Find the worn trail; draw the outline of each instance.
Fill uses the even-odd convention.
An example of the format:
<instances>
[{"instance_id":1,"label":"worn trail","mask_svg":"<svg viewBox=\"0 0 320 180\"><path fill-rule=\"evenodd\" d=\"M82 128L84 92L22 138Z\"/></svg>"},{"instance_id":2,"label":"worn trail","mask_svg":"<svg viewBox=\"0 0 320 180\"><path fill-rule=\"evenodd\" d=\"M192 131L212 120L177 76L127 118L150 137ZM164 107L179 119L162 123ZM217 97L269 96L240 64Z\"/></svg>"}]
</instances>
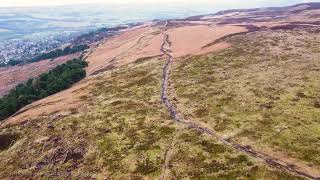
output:
<instances>
[{"instance_id":1,"label":"worn trail","mask_svg":"<svg viewBox=\"0 0 320 180\"><path fill-rule=\"evenodd\" d=\"M284 161L273 157L267 154L257 151L253 149L249 146L244 146L240 144L229 139L226 139L218 135L218 134L211 130L195 123L187 121L179 114L177 109L174 105L170 100L168 96L168 91L170 75L170 67L173 62L173 58L172 53L170 48L171 44L169 40L169 35L165 34L165 30L168 24L168 21L166 21L162 34L164 35L163 42L161 47L161 51L167 58L167 62L163 68L162 85L162 92L161 99L164 104L170 112L171 116L177 123L185 125L190 128L200 131L202 133L206 134L215 138L222 143L246 154L249 156L262 160L266 164L272 167L290 172L306 178L311 179L320 180L320 177L316 177L302 170L297 166Z\"/></svg>"}]
</instances>

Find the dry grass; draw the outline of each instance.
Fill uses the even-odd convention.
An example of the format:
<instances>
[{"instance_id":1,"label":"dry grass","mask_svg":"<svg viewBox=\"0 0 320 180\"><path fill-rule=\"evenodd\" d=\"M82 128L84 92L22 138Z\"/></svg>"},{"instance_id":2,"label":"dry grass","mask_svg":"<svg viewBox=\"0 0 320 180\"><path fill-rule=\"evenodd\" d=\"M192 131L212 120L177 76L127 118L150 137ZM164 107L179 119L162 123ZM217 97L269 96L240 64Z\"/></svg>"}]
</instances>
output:
<instances>
[{"instance_id":1,"label":"dry grass","mask_svg":"<svg viewBox=\"0 0 320 180\"><path fill-rule=\"evenodd\" d=\"M87 60L89 63L87 70L87 74L92 74L95 72L105 68L109 66L113 66L117 67L121 66L126 65L135 61L136 59L146 57L151 57L160 55L160 47L162 42L162 38L159 33L159 29L154 27L148 26L147 27L143 26L144 27L134 28L129 30L111 38L100 44L97 48L93 49L93 53L89 55Z\"/></svg>"},{"instance_id":2,"label":"dry grass","mask_svg":"<svg viewBox=\"0 0 320 180\"><path fill-rule=\"evenodd\" d=\"M286 155L300 160L304 166L315 174L320 175L319 169L320 165L319 133L320 111L319 105L320 93L319 73L320 69L319 59L320 39L319 34L313 34L306 31L265 31L236 36L228 40L234 44L233 48L220 53L191 57L181 62L177 62L173 71L173 81L178 100L178 105L181 110L186 112L190 119L204 123L224 136L229 137L263 151L272 148L271 152L278 156Z\"/></svg>"},{"instance_id":3,"label":"dry grass","mask_svg":"<svg viewBox=\"0 0 320 180\"><path fill-rule=\"evenodd\" d=\"M185 177L195 178L232 179L237 176L246 179L293 179L292 175L267 168L262 164L230 149L210 138L187 129L183 129L177 134L177 126L172 120L160 99L160 90L163 61L150 59L131 64L119 69L106 72L94 78L93 83L88 90L92 95L85 100L90 106L84 111L59 119L41 118L27 123L22 126L17 126L0 129L0 136L19 133L19 138L13 143L0 152L0 161L5 165L0 167L0 179L14 178L57 179L153 179L160 177L167 152L171 146L172 156L168 161L169 172L167 178L178 179ZM177 137L176 143L172 146L172 138Z\"/></svg>"},{"instance_id":4,"label":"dry grass","mask_svg":"<svg viewBox=\"0 0 320 180\"><path fill-rule=\"evenodd\" d=\"M172 49L174 57L180 57L188 55L193 55L204 54L210 52L218 51L230 47L230 44L224 43L220 43L209 47L203 48L207 45L213 42L218 39L228 35L237 33L241 32L245 32L248 30L244 27L234 26L219 26L199 25L195 26L189 26L179 27L171 29L167 32L170 37L170 41L172 42Z\"/></svg>"}]
</instances>

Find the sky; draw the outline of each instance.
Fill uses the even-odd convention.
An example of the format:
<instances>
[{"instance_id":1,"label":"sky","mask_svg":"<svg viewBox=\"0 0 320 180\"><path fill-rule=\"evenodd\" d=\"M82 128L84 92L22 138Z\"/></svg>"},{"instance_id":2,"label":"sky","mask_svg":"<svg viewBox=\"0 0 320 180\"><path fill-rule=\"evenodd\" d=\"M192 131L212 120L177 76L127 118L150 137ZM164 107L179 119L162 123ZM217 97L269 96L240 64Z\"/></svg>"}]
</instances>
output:
<instances>
[{"instance_id":1,"label":"sky","mask_svg":"<svg viewBox=\"0 0 320 180\"><path fill-rule=\"evenodd\" d=\"M76 4L98 3L115 4L141 4L160 3L158 2L167 3L198 3L196 4L202 3L222 6L248 4L248 6L252 6L257 5L257 6L267 4L283 5L297 3L311 2L308 0L0 0L0 7L15 7L50 6L67 5ZM320 0L313 0L313 2L320 2Z\"/></svg>"}]
</instances>

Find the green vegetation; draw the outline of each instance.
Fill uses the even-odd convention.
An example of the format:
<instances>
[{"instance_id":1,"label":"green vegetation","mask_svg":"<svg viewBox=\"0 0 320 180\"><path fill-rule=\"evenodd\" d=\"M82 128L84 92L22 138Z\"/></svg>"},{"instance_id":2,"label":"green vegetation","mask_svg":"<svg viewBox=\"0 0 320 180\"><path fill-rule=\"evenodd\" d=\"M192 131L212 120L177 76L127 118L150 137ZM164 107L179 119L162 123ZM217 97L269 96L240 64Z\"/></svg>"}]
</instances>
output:
<instances>
[{"instance_id":1,"label":"green vegetation","mask_svg":"<svg viewBox=\"0 0 320 180\"><path fill-rule=\"evenodd\" d=\"M7 95L0 99L0 120L3 120L8 117L12 115L20 109L25 106L35 101L43 98L65 89L69 87L74 83L79 81L87 75L84 69L87 65L87 63L81 59L75 59L70 61L55 68L47 73L45 73L36 78L30 79L26 83L20 84Z\"/></svg>"},{"instance_id":2,"label":"green vegetation","mask_svg":"<svg viewBox=\"0 0 320 180\"><path fill-rule=\"evenodd\" d=\"M53 59L58 57L67 55L76 53L77 52L81 52L89 48L89 46L85 44L79 44L81 45L69 46L67 47L62 50L60 49L54 50L47 53L42 54L31 59L32 60L27 61L27 63L36 62L47 59Z\"/></svg>"},{"instance_id":3,"label":"green vegetation","mask_svg":"<svg viewBox=\"0 0 320 180\"><path fill-rule=\"evenodd\" d=\"M236 36L228 39L233 44L233 48L218 53L191 57L177 62L173 68L172 77L180 109L195 121L202 122L222 135L233 137L233 140L247 144L253 144L254 148L263 150L270 149L277 151L280 155L284 154L315 165L320 165L320 150L319 146L320 132L320 110L319 102L320 98L319 63L320 52L315 53L313 49L319 49L320 35L294 31L276 32L259 32Z\"/></svg>"},{"instance_id":4,"label":"green vegetation","mask_svg":"<svg viewBox=\"0 0 320 180\"><path fill-rule=\"evenodd\" d=\"M303 178L296 177L285 172L275 171L271 171L267 168L256 163L249 157L221 144L194 130L186 130L179 134L175 147L175 153L170 162L172 177L171 179L183 179L187 177L190 179L215 179L219 180L221 179L225 180L236 179L276 179L287 180L296 179L298 180Z\"/></svg>"},{"instance_id":5,"label":"green vegetation","mask_svg":"<svg viewBox=\"0 0 320 180\"><path fill-rule=\"evenodd\" d=\"M85 88L91 92L84 103L88 105L87 109L70 116L52 121L50 117L41 117L37 120L31 121L25 125L0 129L0 133L18 132L22 135L13 147L1 152L0 162L4 162L7 166L0 166L0 180L9 176L18 179L31 177L37 179L46 178L53 179L157 179L161 177L164 163L167 157L169 162L169 172L168 179L181 179L185 178L198 179L197 175L204 179L233 179L238 175L243 179L300 179L287 173L268 168L258 162L219 143L215 139L176 124L172 119L160 99L161 87L162 68L165 62L158 59L152 59L138 63L134 63L103 73L91 79L90 84ZM167 152L174 155L166 157ZM48 128L48 124L55 129ZM20 158L22 153L25 158ZM18 172L14 175L10 172Z\"/></svg>"},{"instance_id":6,"label":"green vegetation","mask_svg":"<svg viewBox=\"0 0 320 180\"><path fill-rule=\"evenodd\" d=\"M2 67L13 66L18 65L23 63L22 60L16 60L12 59L6 63L0 63L0 67Z\"/></svg>"},{"instance_id":7,"label":"green vegetation","mask_svg":"<svg viewBox=\"0 0 320 180\"><path fill-rule=\"evenodd\" d=\"M23 64L24 62L20 60L17 60L11 59L8 63L3 65L4 66L13 66Z\"/></svg>"},{"instance_id":8,"label":"green vegetation","mask_svg":"<svg viewBox=\"0 0 320 180\"><path fill-rule=\"evenodd\" d=\"M100 34L108 33L108 28L100 28L95 31L92 31L81 35L77 37L77 39L78 41L83 40L91 39Z\"/></svg>"},{"instance_id":9,"label":"green vegetation","mask_svg":"<svg viewBox=\"0 0 320 180\"><path fill-rule=\"evenodd\" d=\"M76 53L77 52L81 52L89 48L89 46L85 44L79 44L81 45L69 46L68 46L63 49L58 49L45 53L39 55L33 58L25 60L13 60L15 59L10 60L7 64L0 64L0 67L8 66L13 66L22 64L26 64L36 62L38 62L42 60L51 59Z\"/></svg>"},{"instance_id":10,"label":"green vegetation","mask_svg":"<svg viewBox=\"0 0 320 180\"><path fill-rule=\"evenodd\" d=\"M75 43L80 42L96 42L106 37L118 32L120 30L128 28L125 26L118 26L120 27L109 28L105 28L107 27L97 29L97 30L86 33L79 36L74 40Z\"/></svg>"}]
</instances>

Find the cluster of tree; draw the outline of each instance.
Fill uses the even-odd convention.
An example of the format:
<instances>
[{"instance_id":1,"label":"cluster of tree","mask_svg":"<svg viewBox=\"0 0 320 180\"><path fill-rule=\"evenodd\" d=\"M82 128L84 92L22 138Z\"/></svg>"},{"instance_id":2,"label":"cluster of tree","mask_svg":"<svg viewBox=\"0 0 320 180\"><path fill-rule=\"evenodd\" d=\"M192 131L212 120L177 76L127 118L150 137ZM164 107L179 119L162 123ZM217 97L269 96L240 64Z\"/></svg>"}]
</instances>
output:
<instances>
[{"instance_id":1,"label":"cluster of tree","mask_svg":"<svg viewBox=\"0 0 320 180\"><path fill-rule=\"evenodd\" d=\"M7 65L12 66L18 65L24 63L20 60L12 60L14 59L10 60L7 64Z\"/></svg>"},{"instance_id":2,"label":"cluster of tree","mask_svg":"<svg viewBox=\"0 0 320 180\"><path fill-rule=\"evenodd\" d=\"M36 62L47 59L51 59L56 58L58 57L67 55L72 54L74 53L83 51L89 48L89 46L85 44L81 44L79 45L73 46L69 46L63 49L64 50L60 49L54 50L47 53L44 53L29 60L29 62Z\"/></svg>"},{"instance_id":3,"label":"cluster of tree","mask_svg":"<svg viewBox=\"0 0 320 180\"><path fill-rule=\"evenodd\" d=\"M113 35L118 33L121 30L126 29L130 26L122 25L124 26L119 26L115 27L107 28L106 27L97 29L97 30L86 33L79 36L72 41L74 44L85 43L91 44L92 43L97 42L107 37L113 36ZM135 24L129 24L133 26Z\"/></svg>"},{"instance_id":4,"label":"cluster of tree","mask_svg":"<svg viewBox=\"0 0 320 180\"><path fill-rule=\"evenodd\" d=\"M90 47L86 44L79 44L81 45L69 46L63 49L58 49L45 53L39 55L33 58L25 60L13 60L15 59L10 60L7 64L0 64L0 68L2 66L13 66L26 63L26 64L29 63L38 62L42 60L48 59L52 59L63 56L73 54L77 52L81 52L89 48Z\"/></svg>"},{"instance_id":5,"label":"cluster of tree","mask_svg":"<svg viewBox=\"0 0 320 180\"><path fill-rule=\"evenodd\" d=\"M111 35L111 34L108 30L108 28L100 28L100 29L83 34L79 36L72 41L72 43L77 44L81 42L84 42L89 44L92 43L96 42L102 39Z\"/></svg>"},{"instance_id":6,"label":"cluster of tree","mask_svg":"<svg viewBox=\"0 0 320 180\"><path fill-rule=\"evenodd\" d=\"M26 83L19 84L15 89L11 90L9 94L0 99L0 121L5 119L12 115L25 106L33 102L68 88L73 84L81 80L86 76L86 72L84 68L89 64L80 58L69 61L66 63L58 66L52 70L39 76L36 78L29 79Z\"/></svg>"},{"instance_id":7,"label":"cluster of tree","mask_svg":"<svg viewBox=\"0 0 320 180\"><path fill-rule=\"evenodd\" d=\"M6 63L2 62L1 64L0 62L0 67L14 66L22 63L22 61L20 60L12 60L14 59L11 60Z\"/></svg>"}]
</instances>

